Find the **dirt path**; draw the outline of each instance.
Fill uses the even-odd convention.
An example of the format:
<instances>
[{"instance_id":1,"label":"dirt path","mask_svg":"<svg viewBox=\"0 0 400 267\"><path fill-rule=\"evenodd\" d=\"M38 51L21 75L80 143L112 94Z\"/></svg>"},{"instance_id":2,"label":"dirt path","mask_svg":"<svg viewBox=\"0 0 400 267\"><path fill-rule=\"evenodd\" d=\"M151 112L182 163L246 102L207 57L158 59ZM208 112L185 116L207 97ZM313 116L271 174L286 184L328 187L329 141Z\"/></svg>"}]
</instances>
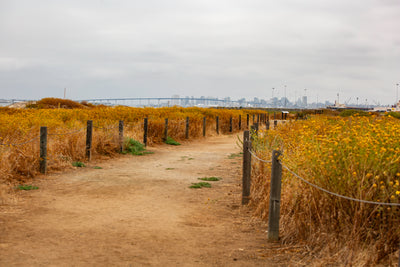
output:
<instances>
[{"instance_id":1,"label":"dirt path","mask_svg":"<svg viewBox=\"0 0 400 267\"><path fill-rule=\"evenodd\" d=\"M51 175L36 181L39 190L18 192L18 200L15 204L0 206L0 266L189 266L277 266L277 262L273 263L265 258L267 242L264 225L250 217L248 207L240 207L241 189L241 157L228 157L240 151L236 144L236 136L220 136L192 142L176 147L166 145L150 148L155 154L138 157L129 156L98 163L103 169L84 168L57 175ZM194 182L198 182L197 177L216 176L221 177L222 181L212 182L212 188L193 189L187 188Z\"/></svg>"}]
</instances>

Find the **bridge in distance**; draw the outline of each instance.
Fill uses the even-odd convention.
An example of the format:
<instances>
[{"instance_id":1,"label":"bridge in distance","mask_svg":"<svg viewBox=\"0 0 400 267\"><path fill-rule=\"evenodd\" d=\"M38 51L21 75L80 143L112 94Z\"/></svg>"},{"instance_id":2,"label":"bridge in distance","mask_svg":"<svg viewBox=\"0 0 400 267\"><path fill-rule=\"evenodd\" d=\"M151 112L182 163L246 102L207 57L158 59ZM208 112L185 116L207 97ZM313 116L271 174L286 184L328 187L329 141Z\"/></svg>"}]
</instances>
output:
<instances>
[{"instance_id":1,"label":"bridge in distance","mask_svg":"<svg viewBox=\"0 0 400 267\"><path fill-rule=\"evenodd\" d=\"M232 100L229 98L222 99L214 98L204 98L186 97L182 98L176 97L163 97L159 98L155 97L130 97L126 98L103 98L81 99L73 99L74 101L91 103L97 105L115 106L119 105L135 107L168 107L172 106L191 107L197 106L198 107L233 107L237 108L241 107L246 108L273 108L296 109L307 108L288 103L288 107L282 104L268 102L264 100L255 98L253 101L244 99L236 100ZM0 99L0 106L6 106L20 102L27 102L38 101L34 99ZM318 108L322 108L325 106L321 104ZM315 108L317 107L307 107L310 108Z\"/></svg>"}]
</instances>

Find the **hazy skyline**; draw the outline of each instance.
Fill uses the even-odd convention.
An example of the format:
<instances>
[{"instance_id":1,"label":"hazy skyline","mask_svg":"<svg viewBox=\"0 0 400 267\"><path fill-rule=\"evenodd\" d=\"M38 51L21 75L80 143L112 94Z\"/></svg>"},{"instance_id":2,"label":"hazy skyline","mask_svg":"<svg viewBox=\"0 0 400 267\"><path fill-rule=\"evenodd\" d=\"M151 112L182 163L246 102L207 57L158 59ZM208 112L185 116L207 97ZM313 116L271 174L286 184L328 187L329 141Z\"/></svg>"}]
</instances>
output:
<instances>
[{"instance_id":1,"label":"hazy skyline","mask_svg":"<svg viewBox=\"0 0 400 267\"><path fill-rule=\"evenodd\" d=\"M314 0L298 1L294 0L272 1L259 0L237 1L233 0L203 1L182 0L158 1L124 1L120 0L54 1L0 0L0 98L20 98L37 99L45 97L62 97L67 87L67 98L73 99L127 97L213 96L251 99L255 97L270 99L274 88L274 96L283 97L286 84L286 96L291 100L306 93L310 102L330 100L335 101L339 92L341 102L356 102L356 97L363 103L367 98L369 103L394 104L396 96L396 85L400 80L400 0L369 0L337 1Z\"/></svg>"}]
</instances>

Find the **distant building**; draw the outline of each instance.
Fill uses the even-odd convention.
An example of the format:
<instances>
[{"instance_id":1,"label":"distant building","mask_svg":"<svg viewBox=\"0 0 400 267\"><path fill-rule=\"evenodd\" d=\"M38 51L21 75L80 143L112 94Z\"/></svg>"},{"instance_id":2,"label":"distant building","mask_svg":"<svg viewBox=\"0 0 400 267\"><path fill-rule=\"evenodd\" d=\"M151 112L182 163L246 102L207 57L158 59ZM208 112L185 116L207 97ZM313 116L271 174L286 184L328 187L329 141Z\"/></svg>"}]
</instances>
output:
<instances>
[{"instance_id":1,"label":"distant building","mask_svg":"<svg viewBox=\"0 0 400 267\"><path fill-rule=\"evenodd\" d=\"M307 107L307 96L303 96L302 99L302 105L303 107Z\"/></svg>"}]
</instances>

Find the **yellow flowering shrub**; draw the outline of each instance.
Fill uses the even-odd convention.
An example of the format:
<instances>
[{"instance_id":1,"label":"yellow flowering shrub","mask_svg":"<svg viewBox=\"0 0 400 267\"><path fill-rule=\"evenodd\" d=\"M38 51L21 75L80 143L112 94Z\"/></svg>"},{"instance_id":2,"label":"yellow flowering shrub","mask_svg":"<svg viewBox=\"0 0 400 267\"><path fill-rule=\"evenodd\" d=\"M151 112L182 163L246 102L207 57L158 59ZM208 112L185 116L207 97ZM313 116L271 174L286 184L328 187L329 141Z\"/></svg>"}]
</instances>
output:
<instances>
[{"instance_id":1,"label":"yellow flowering shrub","mask_svg":"<svg viewBox=\"0 0 400 267\"><path fill-rule=\"evenodd\" d=\"M318 186L335 193L353 198L377 202L400 203L400 124L397 119L383 116L360 116L354 115L349 117L315 116L303 121L292 121L272 130L261 132L258 136L254 136L253 149L257 151L260 157L269 158L273 149L277 149L283 151L281 162L300 176ZM285 170L283 176L281 213L282 239L286 242L306 240L317 246L333 245L323 237L329 236L347 247L372 246L376 253L371 255L373 260L378 261L397 250L400 233L400 213L397 207L361 203L344 199L325 193L306 184ZM252 189L253 198L252 203L256 208L257 213L266 219L268 214L269 182L270 166L256 162L252 164L254 181Z\"/></svg>"},{"instance_id":2,"label":"yellow flowering shrub","mask_svg":"<svg viewBox=\"0 0 400 267\"><path fill-rule=\"evenodd\" d=\"M189 135L191 139L201 137L203 133L203 116L207 119L206 135L215 135L216 124L215 119L219 115L219 133L229 133L229 119L233 119L233 132L238 131L239 114L241 116L242 128L246 127L246 118L248 113L252 124L252 114L265 114L265 111L256 110L201 108L194 107L188 108L175 107L155 108L135 108L123 106L110 107L75 104L71 101L64 102L58 99L47 99L35 105L30 105L34 108L20 109L0 108L0 172L2 180L11 182L17 180L22 180L37 175L39 167L39 130L41 126L48 126L48 171L61 169L70 166L72 161L85 161L86 131L87 120L93 120L93 137L92 154L94 158L109 157L116 154L119 146L118 133L118 120L124 121L124 135L143 142L143 120L147 117L149 122L148 129L148 145L163 142L165 118L169 118L168 135L177 140L185 140L185 134L186 116L190 119ZM53 108L65 106L69 108Z\"/></svg>"}]
</instances>

